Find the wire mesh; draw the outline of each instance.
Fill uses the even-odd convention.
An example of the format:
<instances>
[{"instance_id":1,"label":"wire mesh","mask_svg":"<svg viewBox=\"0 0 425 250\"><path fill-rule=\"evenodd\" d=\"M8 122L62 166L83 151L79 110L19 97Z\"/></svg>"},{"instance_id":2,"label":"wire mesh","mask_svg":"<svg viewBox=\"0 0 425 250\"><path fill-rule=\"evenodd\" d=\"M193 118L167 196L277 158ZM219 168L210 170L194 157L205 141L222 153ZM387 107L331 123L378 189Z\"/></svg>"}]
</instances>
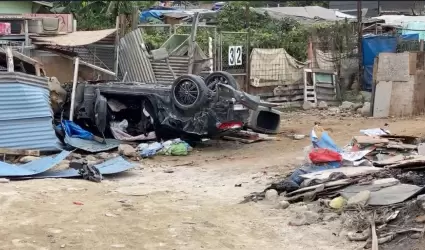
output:
<instances>
[{"instance_id":1,"label":"wire mesh","mask_svg":"<svg viewBox=\"0 0 425 250\"><path fill-rule=\"evenodd\" d=\"M172 30L173 32L172 26L169 24L142 24L138 26L141 30L143 35L143 38L145 42L148 49L152 50L160 48L168 39L172 34Z\"/></svg>"}]
</instances>

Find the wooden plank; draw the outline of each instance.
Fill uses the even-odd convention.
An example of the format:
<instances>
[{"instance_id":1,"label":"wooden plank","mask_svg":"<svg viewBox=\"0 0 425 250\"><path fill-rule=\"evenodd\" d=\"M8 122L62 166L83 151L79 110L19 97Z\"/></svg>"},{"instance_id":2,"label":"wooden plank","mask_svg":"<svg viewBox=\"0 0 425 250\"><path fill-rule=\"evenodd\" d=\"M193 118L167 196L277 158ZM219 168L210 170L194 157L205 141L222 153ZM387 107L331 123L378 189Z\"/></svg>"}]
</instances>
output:
<instances>
[{"instance_id":1,"label":"wooden plank","mask_svg":"<svg viewBox=\"0 0 425 250\"><path fill-rule=\"evenodd\" d=\"M26 150L16 149L0 148L0 154L11 155L29 156L40 156L40 151L38 150Z\"/></svg>"},{"instance_id":2,"label":"wooden plank","mask_svg":"<svg viewBox=\"0 0 425 250\"><path fill-rule=\"evenodd\" d=\"M381 138L376 136L354 136L353 139L359 144L379 144L383 143L385 144L389 143L389 140L385 138Z\"/></svg>"},{"instance_id":3,"label":"wooden plank","mask_svg":"<svg viewBox=\"0 0 425 250\"><path fill-rule=\"evenodd\" d=\"M340 168L324 170L323 171L315 172L307 174L299 175L303 178L308 179L313 179L326 180L333 173L337 173L339 172L344 174L348 177L353 177L365 174L367 174L380 171L382 170L381 168L371 167L340 167Z\"/></svg>"}]
</instances>

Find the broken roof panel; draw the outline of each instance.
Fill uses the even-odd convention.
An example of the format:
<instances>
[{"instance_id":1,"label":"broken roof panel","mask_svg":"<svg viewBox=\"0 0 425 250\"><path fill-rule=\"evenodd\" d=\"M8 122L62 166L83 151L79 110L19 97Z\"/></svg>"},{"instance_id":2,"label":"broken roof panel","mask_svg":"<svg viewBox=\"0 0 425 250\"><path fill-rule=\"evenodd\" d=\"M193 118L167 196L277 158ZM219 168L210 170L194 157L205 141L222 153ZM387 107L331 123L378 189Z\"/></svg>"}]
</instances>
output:
<instances>
[{"instance_id":1,"label":"broken roof panel","mask_svg":"<svg viewBox=\"0 0 425 250\"><path fill-rule=\"evenodd\" d=\"M53 45L68 47L72 47L81 46L92 44L101 40L115 33L117 29L105 29L107 30L85 31L78 31L62 35L45 37L47 36L34 36L30 37L34 40L34 44Z\"/></svg>"},{"instance_id":2,"label":"broken roof panel","mask_svg":"<svg viewBox=\"0 0 425 250\"><path fill-rule=\"evenodd\" d=\"M57 151L60 145L60 143L56 136L53 126L49 92L46 78L34 76L18 72L0 72L0 148L25 149L31 149L45 151Z\"/></svg>"},{"instance_id":3,"label":"broken roof panel","mask_svg":"<svg viewBox=\"0 0 425 250\"><path fill-rule=\"evenodd\" d=\"M327 9L322 7L316 6L308 6L304 7L282 7L260 8L253 8L254 11L260 14L264 14L266 11L273 19L282 19L288 17L294 17L299 19L308 20L315 20L320 19L318 20L332 21L343 20L343 17L338 17L336 11L331 9Z\"/></svg>"}]
</instances>

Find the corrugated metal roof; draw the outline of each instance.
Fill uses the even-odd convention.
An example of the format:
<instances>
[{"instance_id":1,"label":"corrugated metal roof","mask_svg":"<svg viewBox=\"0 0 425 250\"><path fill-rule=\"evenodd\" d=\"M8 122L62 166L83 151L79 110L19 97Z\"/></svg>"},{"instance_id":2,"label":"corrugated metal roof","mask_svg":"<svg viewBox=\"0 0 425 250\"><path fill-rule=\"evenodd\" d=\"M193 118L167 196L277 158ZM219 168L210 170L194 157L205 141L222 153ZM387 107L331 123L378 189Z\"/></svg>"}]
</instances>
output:
<instances>
[{"instance_id":1,"label":"corrugated metal roof","mask_svg":"<svg viewBox=\"0 0 425 250\"><path fill-rule=\"evenodd\" d=\"M81 46L95 43L115 33L117 29L105 29L107 30L85 31L78 31L70 33L65 35L61 35L49 37L33 36L31 37L34 41L35 44L39 44L54 45L69 47Z\"/></svg>"},{"instance_id":2,"label":"corrugated metal roof","mask_svg":"<svg viewBox=\"0 0 425 250\"><path fill-rule=\"evenodd\" d=\"M156 83L155 75L151 64L146 51L142 47L144 47L144 43L140 29L137 29L127 34L122 38L120 39L119 46L119 68L123 75L127 72L126 81L132 81L148 83Z\"/></svg>"},{"instance_id":3,"label":"corrugated metal roof","mask_svg":"<svg viewBox=\"0 0 425 250\"><path fill-rule=\"evenodd\" d=\"M35 3L45 6L49 7L53 7L53 2L43 1L33 1L31 2Z\"/></svg>"},{"instance_id":4,"label":"corrugated metal roof","mask_svg":"<svg viewBox=\"0 0 425 250\"><path fill-rule=\"evenodd\" d=\"M47 78L38 77L17 72L0 72L0 148L25 149L33 149L45 151L57 151L60 145L53 127L49 93L47 82Z\"/></svg>"},{"instance_id":5,"label":"corrugated metal roof","mask_svg":"<svg viewBox=\"0 0 425 250\"><path fill-rule=\"evenodd\" d=\"M94 165L99 171L102 175L115 174L128 170L137 166L135 163L126 161L125 159L120 156L96 165ZM48 170L39 174L21 178L17 178L17 179L46 178L64 178L77 177L81 176L78 170L70 168L62 170L56 171L52 170Z\"/></svg>"},{"instance_id":6,"label":"corrugated metal roof","mask_svg":"<svg viewBox=\"0 0 425 250\"><path fill-rule=\"evenodd\" d=\"M0 162L0 176L8 177L29 176L34 175L45 172L53 167L58 164L66 158L71 152L67 151L62 151L61 153L55 156L47 156L30 162L22 165L9 164L5 162Z\"/></svg>"}]
</instances>

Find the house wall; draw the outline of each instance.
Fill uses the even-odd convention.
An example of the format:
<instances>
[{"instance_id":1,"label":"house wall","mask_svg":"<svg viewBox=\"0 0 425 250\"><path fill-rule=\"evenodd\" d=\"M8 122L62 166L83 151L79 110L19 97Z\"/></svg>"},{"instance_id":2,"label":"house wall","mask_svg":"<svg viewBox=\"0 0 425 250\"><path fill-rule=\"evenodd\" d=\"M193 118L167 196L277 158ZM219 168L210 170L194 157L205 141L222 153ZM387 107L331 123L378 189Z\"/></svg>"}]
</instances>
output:
<instances>
[{"instance_id":1,"label":"house wall","mask_svg":"<svg viewBox=\"0 0 425 250\"><path fill-rule=\"evenodd\" d=\"M0 1L0 14L24 14L33 13L33 2L31 1Z\"/></svg>"}]
</instances>

